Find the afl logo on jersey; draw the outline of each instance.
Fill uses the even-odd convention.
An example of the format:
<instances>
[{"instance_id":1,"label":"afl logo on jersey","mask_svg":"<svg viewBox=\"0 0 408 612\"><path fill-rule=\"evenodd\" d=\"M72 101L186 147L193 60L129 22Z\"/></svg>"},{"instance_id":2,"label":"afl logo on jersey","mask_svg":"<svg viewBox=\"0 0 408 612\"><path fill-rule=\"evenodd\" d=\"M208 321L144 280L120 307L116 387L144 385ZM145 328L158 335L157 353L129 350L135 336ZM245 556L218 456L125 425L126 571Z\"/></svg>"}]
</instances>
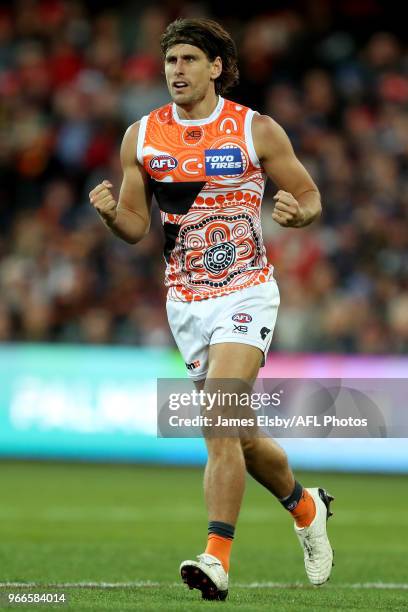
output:
<instances>
[{"instance_id":1,"label":"afl logo on jersey","mask_svg":"<svg viewBox=\"0 0 408 612\"><path fill-rule=\"evenodd\" d=\"M178 161L173 157L169 155L162 154L154 157L150 160L149 164L151 169L156 171L163 172L168 172L176 169L178 165Z\"/></svg>"},{"instance_id":2,"label":"afl logo on jersey","mask_svg":"<svg viewBox=\"0 0 408 612\"><path fill-rule=\"evenodd\" d=\"M246 313L237 313L233 315L232 320L236 322L243 323L248 323L252 321L252 316Z\"/></svg>"}]
</instances>

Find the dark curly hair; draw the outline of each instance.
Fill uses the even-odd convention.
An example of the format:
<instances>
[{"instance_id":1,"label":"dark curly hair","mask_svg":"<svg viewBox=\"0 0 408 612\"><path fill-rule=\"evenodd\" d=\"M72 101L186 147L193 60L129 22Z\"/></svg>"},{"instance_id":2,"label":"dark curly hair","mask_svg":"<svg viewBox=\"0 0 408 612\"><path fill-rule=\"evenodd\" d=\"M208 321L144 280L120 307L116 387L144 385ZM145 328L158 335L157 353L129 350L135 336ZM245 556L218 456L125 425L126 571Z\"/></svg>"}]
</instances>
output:
<instances>
[{"instance_id":1,"label":"dark curly hair","mask_svg":"<svg viewBox=\"0 0 408 612\"><path fill-rule=\"evenodd\" d=\"M236 46L229 33L218 23L212 20L204 18L193 18L189 19L177 19L168 25L160 40L161 48L164 58L169 48L177 44L189 44L200 48L206 55L210 61L214 61L216 57L220 57L222 61L222 73L215 81L215 89L217 94L223 94L239 82L239 73L237 65L237 51Z\"/></svg>"}]
</instances>

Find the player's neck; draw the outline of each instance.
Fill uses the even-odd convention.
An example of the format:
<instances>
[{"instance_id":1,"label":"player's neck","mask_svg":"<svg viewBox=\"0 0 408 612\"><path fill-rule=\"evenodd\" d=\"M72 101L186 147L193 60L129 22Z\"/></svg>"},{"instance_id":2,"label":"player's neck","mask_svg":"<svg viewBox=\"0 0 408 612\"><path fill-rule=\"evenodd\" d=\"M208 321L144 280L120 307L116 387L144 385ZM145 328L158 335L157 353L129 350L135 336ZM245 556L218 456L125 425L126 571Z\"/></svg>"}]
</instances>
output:
<instances>
[{"instance_id":1,"label":"player's neck","mask_svg":"<svg viewBox=\"0 0 408 612\"><path fill-rule=\"evenodd\" d=\"M209 117L213 113L216 108L219 101L219 96L215 92L211 92L211 93L201 100L190 105L183 105L181 106L177 104L177 112L180 119L189 120L194 120L205 119Z\"/></svg>"}]
</instances>

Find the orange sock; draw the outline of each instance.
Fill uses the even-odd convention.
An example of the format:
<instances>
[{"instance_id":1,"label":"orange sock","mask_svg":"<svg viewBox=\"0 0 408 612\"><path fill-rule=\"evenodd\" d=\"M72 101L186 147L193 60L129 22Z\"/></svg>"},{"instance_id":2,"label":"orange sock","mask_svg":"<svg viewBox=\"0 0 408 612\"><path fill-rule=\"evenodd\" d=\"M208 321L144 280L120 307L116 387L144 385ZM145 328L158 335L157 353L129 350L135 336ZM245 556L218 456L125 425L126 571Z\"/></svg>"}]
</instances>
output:
<instances>
[{"instance_id":1,"label":"orange sock","mask_svg":"<svg viewBox=\"0 0 408 612\"><path fill-rule=\"evenodd\" d=\"M306 489L303 489L302 496L295 509L290 512L294 518L297 526L301 528L306 527L310 525L314 518L316 513L316 509L314 500L310 494Z\"/></svg>"},{"instance_id":2,"label":"orange sock","mask_svg":"<svg viewBox=\"0 0 408 612\"><path fill-rule=\"evenodd\" d=\"M207 546L204 553L210 554L214 556L221 561L222 564L225 571L228 573L229 569L231 548L233 541L232 539L223 537L212 533L208 535L208 539Z\"/></svg>"}]
</instances>

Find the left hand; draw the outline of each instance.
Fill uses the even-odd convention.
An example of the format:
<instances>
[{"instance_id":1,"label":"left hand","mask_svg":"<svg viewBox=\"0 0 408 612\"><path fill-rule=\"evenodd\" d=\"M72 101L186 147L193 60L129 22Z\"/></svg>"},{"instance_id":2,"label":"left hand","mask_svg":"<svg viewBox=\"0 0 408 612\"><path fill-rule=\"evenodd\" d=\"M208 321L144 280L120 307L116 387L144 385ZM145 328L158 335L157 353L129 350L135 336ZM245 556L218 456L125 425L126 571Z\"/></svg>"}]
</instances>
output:
<instances>
[{"instance_id":1,"label":"left hand","mask_svg":"<svg viewBox=\"0 0 408 612\"><path fill-rule=\"evenodd\" d=\"M302 225L305 218L305 214L298 202L291 193L286 192L282 190L279 190L273 199L275 200L275 206L272 214L272 218L283 227L297 227Z\"/></svg>"}]
</instances>

